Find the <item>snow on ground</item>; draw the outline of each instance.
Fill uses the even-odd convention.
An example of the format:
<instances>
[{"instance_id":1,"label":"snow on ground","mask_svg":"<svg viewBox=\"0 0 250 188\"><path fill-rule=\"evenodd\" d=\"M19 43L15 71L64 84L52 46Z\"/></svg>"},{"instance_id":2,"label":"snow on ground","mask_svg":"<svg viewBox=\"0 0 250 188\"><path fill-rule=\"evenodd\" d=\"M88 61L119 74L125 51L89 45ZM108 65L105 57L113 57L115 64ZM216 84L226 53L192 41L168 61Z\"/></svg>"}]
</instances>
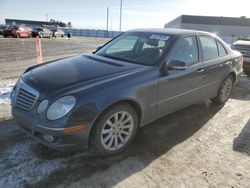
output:
<instances>
[{"instance_id":1,"label":"snow on ground","mask_svg":"<svg viewBox=\"0 0 250 188\"><path fill-rule=\"evenodd\" d=\"M34 141L30 139L26 139L18 143L17 143L3 152L0 152L1 156L0 161L0 187L6 187L13 188L26 187L35 183L36 182L40 181L50 175L61 170L65 170L67 168L74 168L75 164L70 163L69 160L80 159L88 154L83 153L79 153L74 155L66 156L64 155L55 157L53 160L44 158L41 157L45 151L46 155L49 153L52 157L55 153L55 152L50 153L51 151L44 147L39 145Z\"/></svg>"}]
</instances>

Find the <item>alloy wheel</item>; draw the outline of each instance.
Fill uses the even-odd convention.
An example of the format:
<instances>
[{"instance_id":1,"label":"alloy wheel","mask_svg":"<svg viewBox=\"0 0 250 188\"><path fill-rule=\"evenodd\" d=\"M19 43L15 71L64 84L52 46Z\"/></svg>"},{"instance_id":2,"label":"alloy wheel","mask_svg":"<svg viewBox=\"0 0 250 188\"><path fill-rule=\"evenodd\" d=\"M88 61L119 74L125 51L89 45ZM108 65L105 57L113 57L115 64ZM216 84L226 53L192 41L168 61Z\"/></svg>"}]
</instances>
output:
<instances>
[{"instance_id":1,"label":"alloy wheel","mask_svg":"<svg viewBox=\"0 0 250 188\"><path fill-rule=\"evenodd\" d=\"M233 83L234 82L230 79L226 79L222 86L221 93L221 99L224 101L226 101L229 97L232 89Z\"/></svg>"},{"instance_id":2,"label":"alloy wheel","mask_svg":"<svg viewBox=\"0 0 250 188\"><path fill-rule=\"evenodd\" d=\"M111 151L119 150L121 148L126 145L132 135L134 127L134 121L132 115L125 111L119 111L121 112L116 112L116 113L109 117L105 124L103 126L101 133L101 143L106 150Z\"/></svg>"}]
</instances>

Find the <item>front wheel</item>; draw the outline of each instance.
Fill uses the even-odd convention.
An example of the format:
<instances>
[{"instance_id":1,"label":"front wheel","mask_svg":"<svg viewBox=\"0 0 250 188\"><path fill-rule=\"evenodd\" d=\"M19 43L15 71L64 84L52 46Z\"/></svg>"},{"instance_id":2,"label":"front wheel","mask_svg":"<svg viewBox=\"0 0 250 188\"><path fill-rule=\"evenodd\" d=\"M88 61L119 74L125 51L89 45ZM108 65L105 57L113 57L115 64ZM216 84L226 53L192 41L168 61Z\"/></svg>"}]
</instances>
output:
<instances>
[{"instance_id":1,"label":"front wheel","mask_svg":"<svg viewBox=\"0 0 250 188\"><path fill-rule=\"evenodd\" d=\"M220 88L216 97L212 99L211 99L213 103L220 105L226 104L225 103L229 98L233 87L234 81L234 79L232 75L228 75L224 80Z\"/></svg>"},{"instance_id":2,"label":"front wheel","mask_svg":"<svg viewBox=\"0 0 250 188\"><path fill-rule=\"evenodd\" d=\"M131 106L126 104L121 104L123 105L118 105L111 108L104 112L94 125L92 133L90 139L90 149L96 153L104 156L116 154L126 149L127 146L131 143L135 136L137 131L138 125L138 116L135 110Z\"/></svg>"}]
</instances>

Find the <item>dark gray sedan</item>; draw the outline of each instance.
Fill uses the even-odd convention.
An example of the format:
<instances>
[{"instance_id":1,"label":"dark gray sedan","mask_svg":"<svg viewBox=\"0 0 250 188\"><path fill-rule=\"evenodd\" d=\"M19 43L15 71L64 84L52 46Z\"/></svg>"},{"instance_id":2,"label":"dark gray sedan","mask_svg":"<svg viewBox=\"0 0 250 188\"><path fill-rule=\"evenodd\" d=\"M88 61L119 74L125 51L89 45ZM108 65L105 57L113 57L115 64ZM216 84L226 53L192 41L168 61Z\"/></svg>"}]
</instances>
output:
<instances>
[{"instance_id":1,"label":"dark gray sedan","mask_svg":"<svg viewBox=\"0 0 250 188\"><path fill-rule=\"evenodd\" d=\"M77 56L45 63L28 68L18 81L11 94L13 116L23 131L39 142L49 147L59 150L66 150L90 148L101 155L111 155L123 151L133 140L140 127L158 119L170 113L206 99L211 99L215 104L222 105L228 100L232 89L242 71L243 58L240 53L231 49L219 38L212 34L198 31L165 29L147 29L143 30L133 30L122 34L101 47L92 54Z\"/></svg>"}]
</instances>

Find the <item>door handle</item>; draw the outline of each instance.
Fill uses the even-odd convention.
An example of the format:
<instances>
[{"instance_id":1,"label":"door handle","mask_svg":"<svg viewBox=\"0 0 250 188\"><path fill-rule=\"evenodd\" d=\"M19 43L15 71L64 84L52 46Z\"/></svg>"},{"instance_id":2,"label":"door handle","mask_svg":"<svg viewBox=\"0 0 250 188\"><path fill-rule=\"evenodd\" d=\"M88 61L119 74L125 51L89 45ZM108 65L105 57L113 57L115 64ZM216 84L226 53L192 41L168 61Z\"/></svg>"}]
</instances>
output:
<instances>
[{"instance_id":1,"label":"door handle","mask_svg":"<svg viewBox=\"0 0 250 188\"><path fill-rule=\"evenodd\" d=\"M228 65L231 65L233 63L230 61L229 61L219 64L219 68L220 67Z\"/></svg>"},{"instance_id":2,"label":"door handle","mask_svg":"<svg viewBox=\"0 0 250 188\"><path fill-rule=\"evenodd\" d=\"M201 73L204 72L204 68L200 68L196 70L197 73Z\"/></svg>"},{"instance_id":3,"label":"door handle","mask_svg":"<svg viewBox=\"0 0 250 188\"><path fill-rule=\"evenodd\" d=\"M231 65L233 63L230 61L226 61L228 62L223 63L223 65Z\"/></svg>"}]
</instances>

